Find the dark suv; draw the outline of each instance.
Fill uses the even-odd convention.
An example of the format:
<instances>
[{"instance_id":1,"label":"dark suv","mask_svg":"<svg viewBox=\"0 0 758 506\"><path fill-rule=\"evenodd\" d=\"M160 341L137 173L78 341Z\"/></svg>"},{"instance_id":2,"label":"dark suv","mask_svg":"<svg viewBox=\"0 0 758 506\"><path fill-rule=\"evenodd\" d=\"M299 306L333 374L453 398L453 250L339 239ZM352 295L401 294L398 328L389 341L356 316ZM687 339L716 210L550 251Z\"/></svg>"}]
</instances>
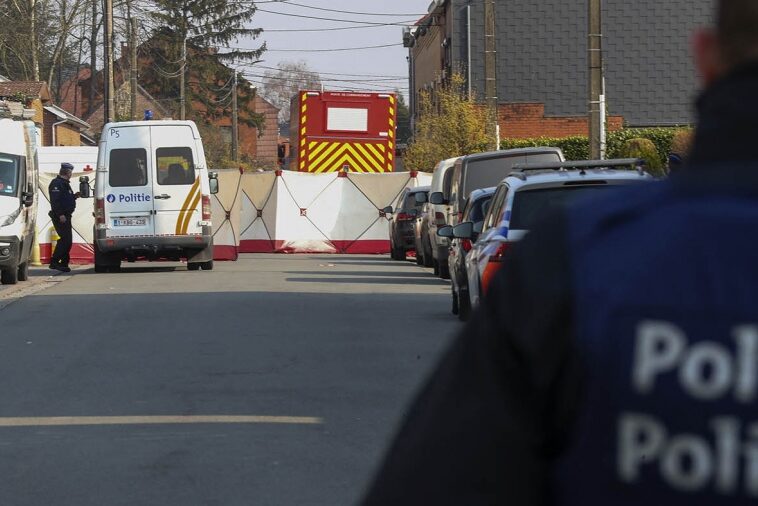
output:
<instances>
[{"instance_id":1,"label":"dark suv","mask_svg":"<svg viewBox=\"0 0 758 506\"><path fill-rule=\"evenodd\" d=\"M395 260L405 260L408 252L415 251L415 224L416 218L420 213L423 204L418 202L416 198L417 193L428 193L430 189L429 185L420 187L412 188L405 188L398 198L395 209L391 206L384 209L384 211L390 218L389 226L391 249L391 257Z\"/></svg>"}]
</instances>

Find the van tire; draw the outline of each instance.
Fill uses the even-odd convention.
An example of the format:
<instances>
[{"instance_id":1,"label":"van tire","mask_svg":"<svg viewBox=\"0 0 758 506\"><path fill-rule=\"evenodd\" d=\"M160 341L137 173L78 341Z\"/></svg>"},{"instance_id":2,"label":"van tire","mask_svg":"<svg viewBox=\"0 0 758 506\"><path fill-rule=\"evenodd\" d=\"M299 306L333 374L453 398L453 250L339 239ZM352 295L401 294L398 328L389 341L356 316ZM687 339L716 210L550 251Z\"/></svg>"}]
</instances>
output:
<instances>
[{"instance_id":1,"label":"van tire","mask_svg":"<svg viewBox=\"0 0 758 506\"><path fill-rule=\"evenodd\" d=\"M29 265L28 261L19 265L17 277L19 281L27 281L29 277Z\"/></svg>"},{"instance_id":2,"label":"van tire","mask_svg":"<svg viewBox=\"0 0 758 506\"><path fill-rule=\"evenodd\" d=\"M190 271L199 271L201 267L201 263L187 263L187 270Z\"/></svg>"},{"instance_id":3,"label":"van tire","mask_svg":"<svg viewBox=\"0 0 758 506\"><path fill-rule=\"evenodd\" d=\"M120 272L121 263L120 252L105 253L100 251L96 241L94 243L94 262L95 264L94 269L96 273Z\"/></svg>"},{"instance_id":4,"label":"van tire","mask_svg":"<svg viewBox=\"0 0 758 506\"><path fill-rule=\"evenodd\" d=\"M11 269L5 270L0 271L0 283L6 285L13 285L17 284L18 280L18 268L13 266Z\"/></svg>"},{"instance_id":5,"label":"van tire","mask_svg":"<svg viewBox=\"0 0 758 506\"><path fill-rule=\"evenodd\" d=\"M210 271L213 270L214 264L213 260L209 260L211 261L203 262L201 265L202 270L206 271Z\"/></svg>"}]
</instances>

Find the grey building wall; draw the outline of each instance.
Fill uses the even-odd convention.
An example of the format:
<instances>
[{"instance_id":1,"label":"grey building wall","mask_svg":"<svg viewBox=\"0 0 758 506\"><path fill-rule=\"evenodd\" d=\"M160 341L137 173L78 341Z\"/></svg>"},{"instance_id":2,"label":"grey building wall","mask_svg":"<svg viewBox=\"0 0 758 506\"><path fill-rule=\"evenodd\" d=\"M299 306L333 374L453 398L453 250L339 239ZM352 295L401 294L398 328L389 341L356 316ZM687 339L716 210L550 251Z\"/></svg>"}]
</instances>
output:
<instances>
[{"instance_id":1,"label":"grey building wall","mask_svg":"<svg viewBox=\"0 0 758 506\"><path fill-rule=\"evenodd\" d=\"M629 125L685 124L693 122L692 103L697 91L697 76L691 61L689 41L694 28L711 23L714 0L603 0L604 50L608 114L623 116ZM498 94L500 103L534 102L545 103L547 116L580 116L587 113L587 0L497 0L498 76ZM484 9L482 0L471 0L471 70L473 88L478 97L483 97L484 77ZM462 68L468 65L466 10L467 0L450 0L453 19L453 57Z\"/></svg>"}]
</instances>

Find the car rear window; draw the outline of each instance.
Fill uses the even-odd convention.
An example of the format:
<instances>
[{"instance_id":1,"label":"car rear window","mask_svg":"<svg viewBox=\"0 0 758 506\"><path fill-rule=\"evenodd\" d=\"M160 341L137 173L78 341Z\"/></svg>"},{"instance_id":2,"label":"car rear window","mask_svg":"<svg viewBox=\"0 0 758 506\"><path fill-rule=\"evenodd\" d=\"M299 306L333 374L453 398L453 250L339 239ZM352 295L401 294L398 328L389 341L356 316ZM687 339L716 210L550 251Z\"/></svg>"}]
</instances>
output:
<instances>
[{"instance_id":1,"label":"car rear window","mask_svg":"<svg viewBox=\"0 0 758 506\"><path fill-rule=\"evenodd\" d=\"M169 148L159 148L156 150L157 172L158 185L182 185L193 184L196 178L193 160L192 149L188 147L173 147Z\"/></svg>"},{"instance_id":2,"label":"car rear window","mask_svg":"<svg viewBox=\"0 0 758 506\"><path fill-rule=\"evenodd\" d=\"M491 201L493 195L488 196L480 198L475 201L470 205L470 209L468 211L468 215L464 217L464 221L470 221L476 223L484 220L487 208L487 204Z\"/></svg>"},{"instance_id":3,"label":"car rear window","mask_svg":"<svg viewBox=\"0 0 758 506\"><path fill-rule=\"evenodd\" d=\"M510 223L510 228L514 230L531 230L542 216L550 212L561 209L578 199L619 187L615 185L591 185L589 186L567 186L543 189L525 190L520 191L515 194Z\"/></svg>"},{"instance_id":4,"label":"car rear window","mask_svg":"<svg viewBox=\"0 0 758 506\"><path fill-rule=\"evenodd\" d=\"M112 187L130 187L143 186L147 185L147 153L145 149L141 148L131 148L127 149L114 149L110 151L109 166L109 185Z\"/></svg>"},{"instance_id":5,"label":"car rear window","mask_svg":"<svg viewBox=\"0 0 758 506\"><path fill-rule=\"evenodd\" d=\"M408 193L405 198L403 205L403 210L407 211L413 209L421 210L424 204L416 202L415 194L419 192L412 193Z\"/></svg>"},{"instance_id":6,"label":"car rear window","mask_svg":"<svg viewBox=\"0 0 758 506\"><path fill-rule=\"evenodd\" d=\"M496 186L506 177L511 173L514 165L528 163L559 162L561 157L556 153L540 153L542 154L522 155L469 161L467 165L463 191L459 194L468 196L474 190Z\"/></svg>"}]
</instances>

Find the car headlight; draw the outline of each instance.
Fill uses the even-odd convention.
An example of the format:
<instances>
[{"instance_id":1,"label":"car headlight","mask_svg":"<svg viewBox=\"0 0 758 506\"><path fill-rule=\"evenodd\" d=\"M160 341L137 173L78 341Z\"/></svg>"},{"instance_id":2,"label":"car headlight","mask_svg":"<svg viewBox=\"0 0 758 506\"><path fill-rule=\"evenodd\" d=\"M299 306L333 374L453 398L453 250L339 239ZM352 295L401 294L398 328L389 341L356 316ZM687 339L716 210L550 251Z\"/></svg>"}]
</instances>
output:
<instances>
[{"instance_id":1,"label":"car headlight","mask_svg":"<svg viewBox=\"0 0 758 506\"><path fill-rule=\"evenodd\" d=\"M12 224L16 219L19 215L21 211L21 208L18 208L16 211L9 215L2 217L0 217L0 227L4 227Z\"/></svg>"}]
</instances>

